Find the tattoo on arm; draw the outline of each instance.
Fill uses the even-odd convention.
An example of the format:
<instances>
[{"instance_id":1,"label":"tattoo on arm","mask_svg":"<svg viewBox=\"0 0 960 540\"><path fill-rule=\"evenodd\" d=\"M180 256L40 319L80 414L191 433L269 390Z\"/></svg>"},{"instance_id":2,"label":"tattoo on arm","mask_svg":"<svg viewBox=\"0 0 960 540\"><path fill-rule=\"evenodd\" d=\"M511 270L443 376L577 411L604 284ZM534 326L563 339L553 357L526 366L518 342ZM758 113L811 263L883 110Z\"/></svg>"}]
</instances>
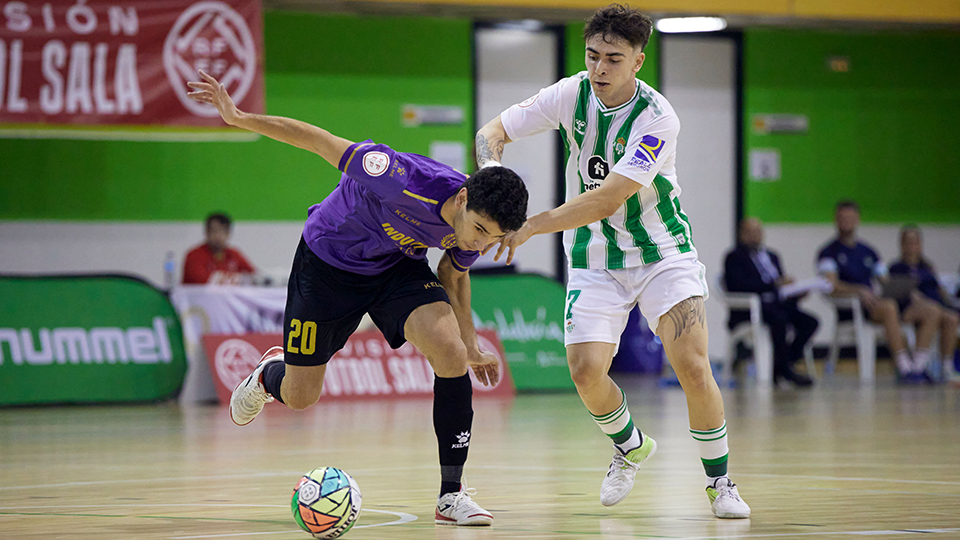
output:
<instances>
[{"instance_id":1,"label":"tattoo on arm","mask_svg":"<svg viewBox=\"0 0 960 540\"><path fill-rule=\"evenodd\" d=\"M674 340L678 339L683 333L697 324L701 326L705 326L705 311L703 298L699 296L686 299L675 306L666 314L673 323L675 335Z\"/></svg>"},{"instance_id":2,"label":"tattoo on arm","mask_svg":"<svg viewBox=\"0 0 960 540\"><path fill-rule=\"evenodd\" d=\"M502 139L489 141L483 134L477 134L475 142L477 163L481 166L485 163L492 160L500 162L505 144Z\"/></svg>"}]
</instances>

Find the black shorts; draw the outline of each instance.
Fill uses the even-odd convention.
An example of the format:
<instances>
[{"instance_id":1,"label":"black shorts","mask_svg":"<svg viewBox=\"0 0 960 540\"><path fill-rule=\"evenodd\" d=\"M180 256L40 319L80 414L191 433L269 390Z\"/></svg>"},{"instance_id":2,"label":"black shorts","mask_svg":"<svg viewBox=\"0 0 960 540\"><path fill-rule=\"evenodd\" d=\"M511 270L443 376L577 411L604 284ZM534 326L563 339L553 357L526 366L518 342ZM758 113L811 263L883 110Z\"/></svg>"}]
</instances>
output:
<instances>
[{"instance_id":1,"label":"black shorts","mask_svg":"<svg viewBox=\"0 0 960 540\"><path fill-rule=\"evenodd\" d=\"M426 261L404 257L400 262L379 274L371 276L345 271L328 264L317 257L301 238L290 275L284 317L285 363L300 366L325 365L333 355L343 347L349 337L358 327L364 314L368 313L391 346L395 349L405 344L404 325L408 317L417 307L440 301L449 303L449 298Z\"/></svg>"}]
</instances>

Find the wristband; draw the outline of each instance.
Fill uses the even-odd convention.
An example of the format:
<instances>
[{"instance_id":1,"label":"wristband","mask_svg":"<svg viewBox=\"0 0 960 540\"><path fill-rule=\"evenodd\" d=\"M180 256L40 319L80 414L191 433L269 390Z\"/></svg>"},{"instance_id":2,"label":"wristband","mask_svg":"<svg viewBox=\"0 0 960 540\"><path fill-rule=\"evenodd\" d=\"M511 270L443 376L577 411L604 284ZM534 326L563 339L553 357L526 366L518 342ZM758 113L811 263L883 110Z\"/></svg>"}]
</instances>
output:
<instances>
[{"instance_id":1,"label":"wristband","mask_svg":"<svg viewBox=\"0 0 960 540\"><path fill-rule=\"evenodd\" d=\"M502 167L502 165L499 161L490 160L485 163L481 168L493 167L494 166L498 167Z\"/></svg>"}]
</instances>

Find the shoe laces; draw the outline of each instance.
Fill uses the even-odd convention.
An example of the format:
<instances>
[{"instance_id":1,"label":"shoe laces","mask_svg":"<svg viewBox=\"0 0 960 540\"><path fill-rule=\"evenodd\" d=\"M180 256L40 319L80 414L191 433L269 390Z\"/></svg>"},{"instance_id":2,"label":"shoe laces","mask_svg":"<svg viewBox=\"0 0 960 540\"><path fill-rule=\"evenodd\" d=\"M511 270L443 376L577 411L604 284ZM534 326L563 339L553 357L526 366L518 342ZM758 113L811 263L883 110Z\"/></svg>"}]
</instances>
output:
<instances>
[{"instance_id":1,"label":"shoe laces","mask_svg":"<svg viewBox=\"0 0 960 540\"><path fill-rule=\"evenodd\" d=\"M626 456L618 451L616 451L613 458L610 468L610 473L617 470L638 469L640 465L626 458Z\"/></svg>"},{"instance_id":2,"label":"shoe laces","mask_svg":"<svg viewBox=\"0 0 960 540\"><path fill-rule=\"evenodd\" d=\"M476 505L476 503L472 500L471 496L476 494L477 490L474 488L467 488L465 485L461 490L455 497L452 503L452 508L458 508L462 504L467 505L471 504Z\"/></svg>"},{"instance_id":3,"label":"shoe laces","mask_svg":"<svg viewBox=\"0 0 960 540\"><path fill-rule=\"evenodd\" d=\"M736 500L741 500L739 496L737 491L735 491L736 485L728 479L724 485L720 485L720 479L715 484L714 488L718 492L718 497L728 497L732 498Z\"/></svg>"}]
</instances>

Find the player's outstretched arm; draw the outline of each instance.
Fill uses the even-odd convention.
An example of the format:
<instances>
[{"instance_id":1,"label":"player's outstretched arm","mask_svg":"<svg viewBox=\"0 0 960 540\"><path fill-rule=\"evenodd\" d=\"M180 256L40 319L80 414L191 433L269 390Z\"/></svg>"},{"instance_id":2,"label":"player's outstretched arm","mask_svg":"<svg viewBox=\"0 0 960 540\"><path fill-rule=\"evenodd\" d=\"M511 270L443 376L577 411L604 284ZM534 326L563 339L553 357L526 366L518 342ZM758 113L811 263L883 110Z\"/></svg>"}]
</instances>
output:
<instances>
[{"instance_id":1,"label":"player's outstretched arm","mask_svg":"<svg viewBox=\"0 0 960 540\"><path fill-rule=\"evenodd\" d=\"M471 293L469 272L460 272L453 267L449 254L445 252L437 268L437 277L447 293L453 310L458 322L461 338L467 350L469 368L473 369L478 380L485 385L496 385L499 380L499 362L493 354L481 351L479 347L475 328L473 324L471 305Z\"/></svg>"},{"instance_id":2,"label":"player's outstretched arm","mask_svg":"<svg viewBox=\"0 0 960 540\"><path fill-rule=\"evenodd\" d=\"M188 86L194 90L187 95L198 102L211 104L216 107L226 124L248 130L297 147L318 154L335 167L339 167L340 159L352 142L332 134L325 130L307 123L284 117L250 114L240 111L236 106L223 85L210 75L200 70L201 82L188 82Z\"/></svg>"},{"instance_id":3,"label":"player's outstretched arm","mask_svg":"<svg viewBox=\"0 0 960 540\"><path fill-rule=\"evenodd\" d=\"M508 251L506 263L511 264L516 249L534 235L558 232L578 228L611 216L634 194L641 188L640 184L617 173L610 172L599 189L588 191L573 198L559 207L529 217L519 230L508 234L501 242L493 260L498 261L504 252Z\"/></svg>"},{"instance_id":4,"label":"player's outstretched arm","mask_svg":"<svg viewBox=\"0 0 960 540\"><path fill-rule=\"evenodd\" d=\"M499 115L484 126L477 132L475 143L477 164L480 168L492 161L498 164L501 160L505 144L512 142L506 133Z\"/></svg>"}]
</instances>

